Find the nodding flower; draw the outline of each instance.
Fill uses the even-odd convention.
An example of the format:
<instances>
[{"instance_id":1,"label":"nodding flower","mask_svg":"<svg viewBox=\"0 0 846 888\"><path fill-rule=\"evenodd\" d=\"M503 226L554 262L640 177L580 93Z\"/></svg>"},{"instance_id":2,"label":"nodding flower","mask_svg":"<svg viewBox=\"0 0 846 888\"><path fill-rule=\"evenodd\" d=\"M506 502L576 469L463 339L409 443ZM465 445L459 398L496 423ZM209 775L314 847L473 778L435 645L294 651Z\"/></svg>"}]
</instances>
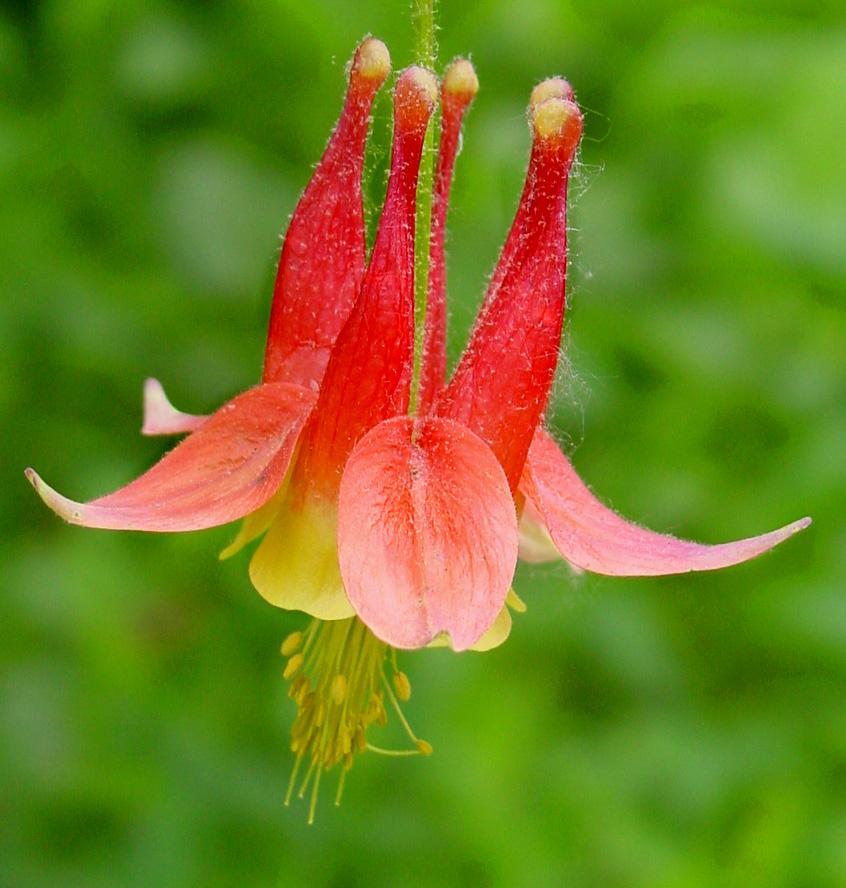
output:
<instances>
[{"instance_id":1,"label":"nodding flower","mask_svg":"<svg viewBox=\"0 0 846 888\"><path fill-rule=\"evenodd\" d=\"M291 736L295 762L288 794L310 790L312 819L322 772L339 766L338 798L356 753L366 750L396 755L429 754L432 746L416 736L401 711L412 690L397 661L397 650L432 646L484 650L503 642L511 629L511 612L525 607L511 587L518 555L529 561L563 560L578 570L629 577L718 569L756 557L810 524L806 518L760 536L709 547L642 529L612 512L591 493L543 425L556 368L566 302L568 183L584 122L568 81L553 77L534 87L528 109L532 146L522 197L464 353L449 379L446 373L446 284L444 242L449 197L463 119L479 88L471 62L459 58L447 68L439 85L434 73L417 66L401 72L393 90L393 142L387 191L369 261L366 252L361 181L372 102L391 69L384 43L367 37L353 56L344 106L327 148L293 214L282 250L273 296L262 381L206 417L177 411L155 379L145 383L144 434L188 434L159 463L120 490L83 504L66 499L28 469L26 475L47 505L68 522L94 528L168 532L196 530L245 519L223 558L263 536L250 564L250 578L262 596L274 605L311 615L308 628L293 633L281 644L290 695L299 708ZM419 380L415 380L415 229L418 178L426 133L440 101L440 138L434 178L427 301ZM369 731L386 723L391 708L411 740L409 749L386 750L371 744Z\"/></svg>"}]
</instances>

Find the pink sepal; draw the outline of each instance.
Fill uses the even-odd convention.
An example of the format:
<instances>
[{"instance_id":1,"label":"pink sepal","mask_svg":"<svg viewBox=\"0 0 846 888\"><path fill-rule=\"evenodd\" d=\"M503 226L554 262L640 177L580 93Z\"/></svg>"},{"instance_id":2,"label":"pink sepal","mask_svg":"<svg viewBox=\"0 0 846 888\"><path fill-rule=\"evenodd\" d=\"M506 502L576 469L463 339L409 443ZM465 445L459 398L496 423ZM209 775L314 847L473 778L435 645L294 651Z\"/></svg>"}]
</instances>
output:
<instances>
[{"instance_id":1,"label":"pink sepal","mask_svg":"<svg viewBox=\"0 0 846 888\"><path fill-rule=\"evenodd\" d=\"M160 382L154 378L147 378L144 383L143 402L143 421L141 433L146 436L151 436L183 434L195 431L208 419L208 415L197 415L185 413L174 407L167 396Z\"/></svg>"},{"instance_id":2,"label":"pink sepal","mask_svg":"<svg viewBox=\"0 0 846 888\"><path fill-rule=\"evenodd\" d=\"M70 523L96 528L168 532L196 530L228 523L256 510L274 495L287 473L299 436L316 400L314 393L289 383L262 384L234 398L209 417L197 431L185 439L142 476L116 492L84 504L69 500L48 486L31 468L25 472L36 491L53 511Z\"/></svg>"},{"instance_id":3,"label":"pink sepal","mask_svg":"<svg viewBox=\"0 0 846 888\"><path fill-rule=\"evenodd\" d=\"M650 576L719 569L748 560L772 548L809 525L812 519L805 518L763 535L717 545L703 545L656 533L628 522L598 501L578 476L574 468L548 433L540 428L534 436L519 488L542 518L551 537L563 557L575 566L600 574L624 576Z\"/></svg>"}]
</instances>

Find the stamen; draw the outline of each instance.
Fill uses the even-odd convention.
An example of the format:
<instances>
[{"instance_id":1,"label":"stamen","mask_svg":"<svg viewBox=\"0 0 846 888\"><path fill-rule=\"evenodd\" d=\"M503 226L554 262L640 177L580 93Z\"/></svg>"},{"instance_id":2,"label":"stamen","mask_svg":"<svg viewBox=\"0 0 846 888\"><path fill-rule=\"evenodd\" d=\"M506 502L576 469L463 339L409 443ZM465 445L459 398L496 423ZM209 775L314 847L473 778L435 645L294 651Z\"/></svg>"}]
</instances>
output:
<instances>
[{"instance_id":1,"label":"stamen","mask_svg":"<svg viewBox=\"0 0 846 888\"><path fill-rule=\"evenodd\" d=\"M295 631L288 635L282 643L280 648L280 652L284 657L289 657L299 650L302 644L303 638L303 633L299 631Z\"/></svg>"},{"instance_id":2,"label":"stamen","mask_svg":"<svg viewBox=\"0 0 846 888\"><path fill-rule=\"evenodd\" d=\"M318 795L320 781L322 774L322 769L318 769L316 775L312 789L311 797L307 822L310 826L314 823L314 819Z\"/></svg>"},{"instance_id":3,"label":"stamen","mask_svg":"<svg viewBox=\"0 0 846 888\"><path fill-rule=\"evenodd\" d=\"M289 806L291 798L292 797L296 780L303 758L303 753L299 752L296 757L294 765L292 769L286 794L284 801L285 806Z\"/></svg>"},{"instance_id":4,"label":"stamen","mask_svg":"<svg viewBox=\"0 0 846 888\"><path fill-rule=\"evenodd\" d=\"M299 670L303 663L304 658L302 654L298 653L289 659L284 670L283 676L286 680L292 678Z\"/></svg>"},{"instance_id":5,"label":"stamen","mask_svg":"<svg viewBox=\"0 0 846 888\"><path fill-rule=\"evenodd\" d=\"M335 703L339 705L343 703L346 696L347 686L345 676L341 674L337 674L334 679L332 685L332 697Z\"/></svg>"},{"instance_id":6,"label":"stamen","mask_svg":"<svg viewBox=\"0 0 846 888\"><path fill-rule=\"evenodd\" d=\"M340 806L347 774L349 769L345 766L341 770L334 804L336 807Z\"/></svg>"},{"instance_id":7,"label":"stamen","mask_svg":"<svg viewBox=\"0 0 846 888\"><path fill-rule=\"evenodd\" d=\"M288 805L296 786L298 797L303 798L309 793L308 819L311 824L314 818L322 772L340 765L340 775L334 803L340 803L347 771L351 768L355 754L371 748L366 735L371 727L386 725L388 718L383 699L386 693L414 747L401 754L428 754L429 744L417 739L404 716L385 676L385 663L389 649L386 644L375 637L359 619L351 619L330 622L314 621L300 638L301 649L290 658L286 667L291 683L288 693L298 706L298 712L292 728L291 747L296 756L285 800ZM395 682L410 693L410 683L406 675L395 669ZM307 759L305 776L299 777L302 763ZM391 660L395 667L397 655L392 651Z\"/></svg>"},{"instance_id":8,"label":"stamen","mask_svg":"<svg viewBox=\"0 0 846 888\"><path fill-rule=\"evenodd\" d=\"M392 750L381 748L368 743L366 747L368 751L373 752L380 755L392 757L404 757L415 756L421 754L420 749L406 750Z\"/></svg>"},{"instance_id":9,"label":"stamen","mask_svg":"<svg viewBox=\"0 0 846 888\"><path fill-rule=\"evenodd\" d=\"M393 676L394 687L398 698L403 702L409 702L411 695L411 686L408 677L404 672L398 671Z\"/></svg>"},{"instance_id":10,"label":"stamen","mask_svg":"<svg viewBox=\"0 0 846 888\"><path fill-rule=\"evenodd\" d=\"M399 703L383 673L382 680L389 699L402 725L410 739L417 747L421 741L414 732L401 709Z\"/></svg>"}]
</instances>

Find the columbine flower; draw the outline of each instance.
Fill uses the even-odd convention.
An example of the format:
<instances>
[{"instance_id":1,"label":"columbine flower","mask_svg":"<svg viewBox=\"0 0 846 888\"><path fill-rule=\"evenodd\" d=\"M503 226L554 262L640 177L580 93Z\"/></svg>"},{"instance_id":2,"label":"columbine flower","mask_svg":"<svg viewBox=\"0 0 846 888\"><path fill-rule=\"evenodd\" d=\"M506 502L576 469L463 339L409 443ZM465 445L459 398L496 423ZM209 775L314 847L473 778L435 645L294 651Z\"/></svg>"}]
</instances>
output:
<instances>
[{"instance_id":1,"label":"columbine flower","mask_svg":"<svg viewBox=\"0 0 846 888\"><path fill-rule=\"evenodd\" d=\"M246 519L224 558L264 534L250 565L251 580L267 601L314 617L306 631L293 633L282 644L291 696L299 707L291 741L296 758L291 791L302 761L307 765L299 795L312 785L312 817L321 773L341 764L339 793L355 752L370 748L368 729L386 721L386 699L414 743L404 754L432 752L407 724L399 704L410 696L410 681L397 667L396 650L448 643L454 650L487 649L504 640L521 602L510 588L518 555L532 561L563 559L575 568L616 575L658 575L719 568L755 557L809 524L808 518L759 537L711 547L639 529L606 508L591 494L542 425L556 366L565 305L567 186L583 122L568 83L555 77L534 88L528 109L534 142L522 197L467 348L446 384L444 232L448 200L462 119L479 86L470 62L458 60L446 70L440 90L441 122L433 205L426 324L415 411L409 414L414 384L414 247L417 180L425 134L439 95L433 74L415 66L400 74L394 92L394 136L388 188L371 256L367 263L360 182L371 104L391 65L383 43L369 37L352 60L345 106L328 147L292 218L284 244L275 288L262 382L205 418L174 410L157 381L146 382L144 434L192 433L147 473L116 492L82 505L64 498L28 469L27 476L47 504L69 522L90 527L155 531L193 530Z\"/></svg>"}]
</instances>

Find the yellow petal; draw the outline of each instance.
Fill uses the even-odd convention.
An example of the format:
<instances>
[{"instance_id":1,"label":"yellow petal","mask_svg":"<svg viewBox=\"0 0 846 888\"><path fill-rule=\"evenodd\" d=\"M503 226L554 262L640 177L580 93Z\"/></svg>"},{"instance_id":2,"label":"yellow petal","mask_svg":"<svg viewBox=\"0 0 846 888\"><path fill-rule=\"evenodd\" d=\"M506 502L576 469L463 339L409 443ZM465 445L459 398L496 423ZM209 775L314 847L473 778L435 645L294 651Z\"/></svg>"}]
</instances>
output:
<instances>
[{"instance_id":1,"label":"yellow petal","mask_svg":"<svg viewBox=\"0 0 846 888\"><path fill-rule=\"evenodd\" d=\"M512 587L509 591L506 598L506 605L517 613L524 614L527 610L527 606L524 601L520 598Z\"/></svg>"},{"instance_id":2,"label":"yellow petal","mask_svg":"<svg viewBox=\"0 0 846 888\"><path fill-rule=\"evenodd\" d=\"M501 610L497 616L493 624L471 648L472 651L482 652L490 650L502 644L508 637L510 633L512 624L512 618L507 604Z\"/></svg>"},{"instance_id":3,"label":"yellow petal","mask_svg":"<svg viewBox=\"0 0 846 888\"><path fill-rule=\"evenodd\" d=\"M504 606L499 613L491 626L469 650L480 652L485 652L501 645L509 636L512 624L512 619L508 606ZM440 648L451 647L449 635L445 632L441 632L426 646L430 648Z\"/></svg>"},{"instance_id":4,"label":"yellow petal","mask_svg":"<svg viewBox=\"0 0 846 888\"><path fill-rule=\"evenodd\" d=\"M518 525L519 543L519 558L523 561L529 563L543 563L562 560L562 556L553 541L542 520L527 501Z\"/></svg>"},{"instance_id":5,"label":"yellow petal","mask_svg":"<svg viewBox=\"0 0 846 888\"><path fill-rule=\"evenodd\" d=\"M344 590L338 565L336 541L336 517L332 508L320 503L308 504L300 510L286 502L280 509L250 564L250 577L257 590L271 604L285 609L302 611L321 620L337 620L355 615Z\"/></svg>"},{"instance_id":6,"label":"yellow petal","mask_svg":"<svg viewBox=\"0 0 846 888\"><path fill-rule=\"evenodd\" d=\"M245 546L262 534L270 527L280 508L287 491L287 478L286 482L274 496L259 509L247 515L243 520L236 536L219 554L219 560L225 560L238 553Z\"/></svg>"}]
</instances>

